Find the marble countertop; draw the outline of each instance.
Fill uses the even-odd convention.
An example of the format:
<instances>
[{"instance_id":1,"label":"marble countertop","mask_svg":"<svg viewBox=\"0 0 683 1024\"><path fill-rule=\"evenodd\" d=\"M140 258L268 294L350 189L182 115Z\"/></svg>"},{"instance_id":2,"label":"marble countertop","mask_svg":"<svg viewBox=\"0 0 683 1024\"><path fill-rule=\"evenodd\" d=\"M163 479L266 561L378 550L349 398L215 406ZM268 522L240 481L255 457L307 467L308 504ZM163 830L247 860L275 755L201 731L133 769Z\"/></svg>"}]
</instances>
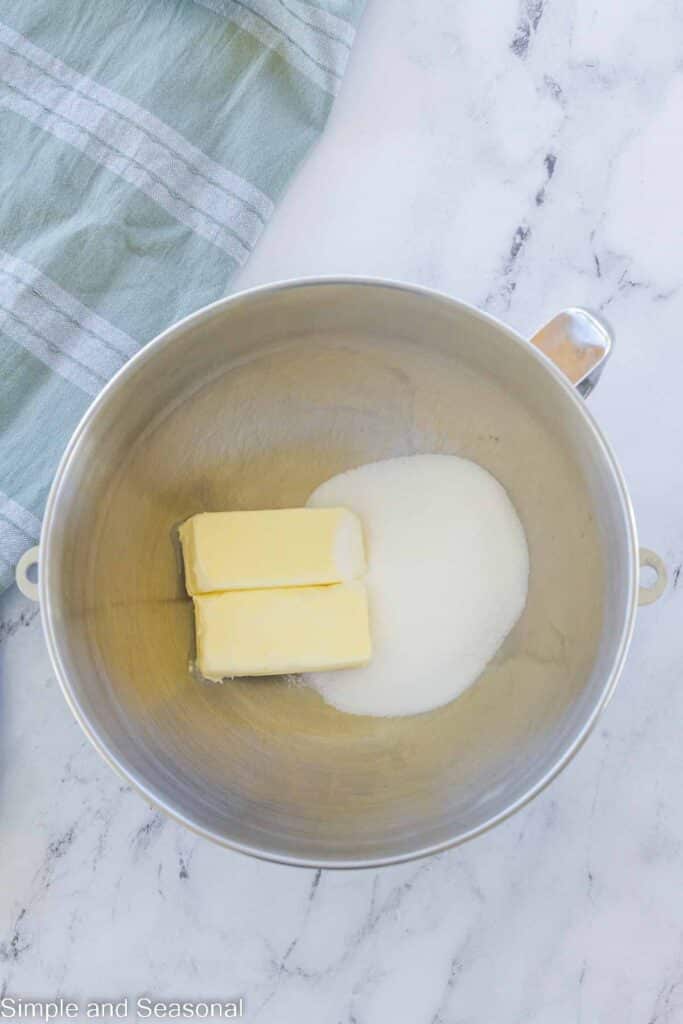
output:
<instances>
[{"instance_id":1,"label":"marble countertop","mask_svg":"<svg viewBox=\"0 0 683 1024\"><path fill-rule=\"evenodd\" d=\"M301 275L352 273L406 279L458 295L529 333L563 306L580 303L605 312L618 332L618 347L590 404L619 455L633 495L642 542L665 557L672 581L660 602L639 612L634 644L617 693L586 747L548 790L505 824L465 847L408 865L364 872L315 872L266 864L214 847L156 813L102 763L72 718L50 669L36 609L13 589L0 601L0 990L29 997L112 998L132 997L245 998L247 1020L269 1024L671 1024L683 1020L683 579L677 588L683 555L683 290L681 182L683 178L683 11L678 0L462 1L456 4L370 0L344 87L324 138L302 169L237 287Z\"/></svg>"}]
</instances>

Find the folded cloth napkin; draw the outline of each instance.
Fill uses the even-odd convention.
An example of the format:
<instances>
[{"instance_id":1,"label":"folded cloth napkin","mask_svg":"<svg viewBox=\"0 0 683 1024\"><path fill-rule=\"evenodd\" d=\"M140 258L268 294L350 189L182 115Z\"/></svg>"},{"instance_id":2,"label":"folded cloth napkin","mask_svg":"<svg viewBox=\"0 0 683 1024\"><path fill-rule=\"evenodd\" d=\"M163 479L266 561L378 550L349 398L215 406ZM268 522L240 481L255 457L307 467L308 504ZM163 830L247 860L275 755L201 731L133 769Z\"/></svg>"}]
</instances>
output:
<instances>
[{"instance_id":1,"label":"folded cloth napkin","mask_svg":"<svg viewBox=\"0 0 683 1024\"><path fill-rule=\"evenodd\" d=\"M3 0L0 12L0 591L12 581L16 559L39 538L40 519L56 464L77 421L98 391L138 348L172 322L224 294L229 277L247 259L290 176L323 127L344 72L364 0L58 0Z\"/></svg>"}]
</instances>

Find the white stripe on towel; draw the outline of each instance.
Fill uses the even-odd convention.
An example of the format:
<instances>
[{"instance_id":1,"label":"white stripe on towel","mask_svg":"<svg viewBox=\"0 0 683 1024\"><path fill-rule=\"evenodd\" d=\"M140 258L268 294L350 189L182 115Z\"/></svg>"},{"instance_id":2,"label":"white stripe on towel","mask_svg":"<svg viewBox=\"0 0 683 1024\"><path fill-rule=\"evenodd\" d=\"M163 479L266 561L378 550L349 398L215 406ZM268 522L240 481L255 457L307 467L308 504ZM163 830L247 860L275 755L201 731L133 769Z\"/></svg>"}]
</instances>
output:
<instances>
[{"instance_id":1,"label":"white stripe on towel","mask_svg":"<svg viewBox=\"0 0 683 1024\"><path fill-rule=\"evenodd\" d=\"M29 288L21 278L0 266L0 326L10 338L33 354L38 359L90 395L95 395L112 375L126 362L127 358L120 350L103 342L102 338L70 317L36 288Z\"/></svg>"},{"instance_id":2,"label":"white stripe on towel","mask_svg":"<svg viewBox=\"0 0 683 1024\"><path fill-rule=\"evenodd\" d=\"M133 356L139 350L139 345L127 334L94 312L31 264L0 249L0 271L34 293L34 305L51 307L56 318L64 320L67 328L71 327L92 337L94 343L98 342L105 348L125 358Z\"/></svg>"},{"instance_id":3,"label":"white stripe on towel","mask_svg":"<svg viewBox=\"0 0 683 1024\"><path fill-rule=\"evenodd\" d=\"M33 541L27 538L23 531L18 528L0 513L0 559L10 567L14 566L24 552L33 545Z\"/></svg>"},{"instance_id":4,"label":"white stripe on towel","mask_svg":"<svg viewBox=\"0 0 683 1024\"><path fill-rule=\"evenodd\" d=\"M303 0L278 0L279 3L312 27L318 31L346 44L350 48L355 38L356 30L354 25L342 18Z\"/></svg>"},{"instance_id":5,"label":"white stripe on towel","mask_svg":"<svg viewBox=\"0 0 683 1024\"><path fill-rule=\"evenodd\" d=\"M0 515L24 533L29 540L39 539L41 528L41 521L34 515L0 490Z\"/></svg>"}]
</instances>

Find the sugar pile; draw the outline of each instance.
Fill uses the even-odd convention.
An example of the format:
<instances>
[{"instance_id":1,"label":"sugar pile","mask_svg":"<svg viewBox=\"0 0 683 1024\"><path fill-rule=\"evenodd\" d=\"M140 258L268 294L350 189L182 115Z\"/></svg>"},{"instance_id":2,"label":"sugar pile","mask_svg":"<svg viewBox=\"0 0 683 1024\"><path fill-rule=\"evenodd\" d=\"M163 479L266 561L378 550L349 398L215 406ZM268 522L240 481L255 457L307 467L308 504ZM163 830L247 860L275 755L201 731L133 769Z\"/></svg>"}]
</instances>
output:
<instances>
[{"instance_id":1,"label":"sugar pile","mask_svg":"<svg viewBox=\"0 0 683 1024\"><path fill-rule=\"evenodd\" d=\"M374 656L367 667L308 675L307 680L330 704L345 712L378 716L400 716L428 711L453 700L476 680L522 614L528 590L529 558L524 529L505 490L491 474L472 461L449 455L414 455L368 464L334 477L317 488L307 503L314 506L346 506L356 513L363 523L369 563L368 584Z\"/></svg>"}]
</instances>

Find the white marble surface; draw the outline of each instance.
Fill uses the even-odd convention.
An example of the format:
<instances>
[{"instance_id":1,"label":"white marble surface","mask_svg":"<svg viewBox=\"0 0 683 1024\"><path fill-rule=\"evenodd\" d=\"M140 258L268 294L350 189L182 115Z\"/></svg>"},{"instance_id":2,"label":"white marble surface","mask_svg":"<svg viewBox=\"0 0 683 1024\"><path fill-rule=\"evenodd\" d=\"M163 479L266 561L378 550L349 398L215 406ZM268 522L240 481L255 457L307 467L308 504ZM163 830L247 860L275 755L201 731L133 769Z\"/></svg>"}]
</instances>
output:
<instances>
[{"instance_id":1,"label":"white marble surface","mask_svg":"<svg viewBox=\"0 0 683 1024\"><path fill-rule=\"evenodd\" d=\"M142 994L201 998L245 995L248 1020L272 1024L669 1024L683 1020L683 578L655 606L641 611L627 670L601 725L576 760L544 794L506 824L470 845L420 863L364 873L319 873L259 863L214 847L159 816L105 767L73 721L50 670L35 609L12 590L0 604L0 869L0 983L12 994L103 998ZM342 272L405 278L457 294L528 332L564 304L586 304L606 311L618 331L618 348L591 405L613 442L630 483L643 541L664 555L675 581L683 556L683 261L683 146L683 11L678 0L512 0L415 3L411 0L370 0L347 80L324 139L303 168L240 283L245 285L299 275Z\"/></svg>"}]
</instances>

